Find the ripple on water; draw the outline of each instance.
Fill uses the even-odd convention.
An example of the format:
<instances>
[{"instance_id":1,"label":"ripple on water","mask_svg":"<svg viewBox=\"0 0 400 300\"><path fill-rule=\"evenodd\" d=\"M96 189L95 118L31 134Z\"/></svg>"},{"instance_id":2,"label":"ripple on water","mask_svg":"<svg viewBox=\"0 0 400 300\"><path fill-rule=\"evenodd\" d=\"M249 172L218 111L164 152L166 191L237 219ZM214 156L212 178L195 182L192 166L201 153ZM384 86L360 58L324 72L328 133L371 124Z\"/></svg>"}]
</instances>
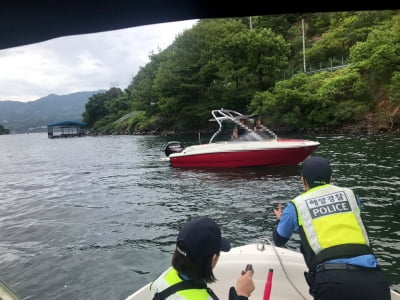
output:
<instances>
[{"instance_id":1,"label":"ripple on water","mask_svg":"<svg viewBox=\"0 0 400 300\"><path fill-rule=\"evenodd\" d=\"M283 168L248 168L228 170L203 170L177 169L159 161L166 144L166 138L149 136L121 136L50 140L43 134L0 136L0 164L2 168L0 175L0 276L25 299L123 299L135 290L151 280L169 265L177 232L188 218L206 214L221 224L223 232L235 247L265 237L270 238L275 221L272 208L279 203L285 203L302 192L298 166ZM321 143L315 154L324 156L332 161L334 183L352 188L359 194L363 205L362 214L378 257L393 284L400 284L399 245L400 225L398 215L400 203L399 178L400 155L398 149L399 139L365 136L320 135L310 138ZM299 250L299 237L296 233L288 244L289 248Z\"/></svg>"}]
</instances>

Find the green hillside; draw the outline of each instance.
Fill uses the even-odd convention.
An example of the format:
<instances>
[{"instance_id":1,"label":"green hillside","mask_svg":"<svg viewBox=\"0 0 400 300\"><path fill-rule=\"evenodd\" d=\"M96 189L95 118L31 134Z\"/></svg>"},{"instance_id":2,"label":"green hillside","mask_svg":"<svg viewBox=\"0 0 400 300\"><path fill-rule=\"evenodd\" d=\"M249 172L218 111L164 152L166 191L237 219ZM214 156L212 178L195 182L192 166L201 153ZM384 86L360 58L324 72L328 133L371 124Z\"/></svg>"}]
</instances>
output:
<instances>
[{"instance_id":1,"label":"green hillside","mask_svg":"<svg viewBox=\"0 0 400 300\"><path fill-rule=\"evenodd\" d=\"M92 132L107 134L158 133L162 134L209 131L210 110L223 107L246 113L257 113L262 115L264 123L275 129L295 132L328 132L357 130L370 132L399 130L400 82L400 11L373 11L297 14L240 18L200 20L193 28L180 34L167 49L150 55L150 62L139 70L125 91L114 87L103 93L92 96L86 106L82 119L92 127Z\"/></svg>"}]
</instances>

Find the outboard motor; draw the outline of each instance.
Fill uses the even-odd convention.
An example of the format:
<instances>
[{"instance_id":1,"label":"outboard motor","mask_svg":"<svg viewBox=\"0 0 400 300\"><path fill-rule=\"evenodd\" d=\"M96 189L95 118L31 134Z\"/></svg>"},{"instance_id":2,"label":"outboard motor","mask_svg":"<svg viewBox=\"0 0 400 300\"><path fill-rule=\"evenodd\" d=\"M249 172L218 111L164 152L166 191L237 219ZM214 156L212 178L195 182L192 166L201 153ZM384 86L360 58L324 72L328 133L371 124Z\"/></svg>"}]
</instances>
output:
<instances>
[{"instance_id":1,"label":"outboard motor","mask_svg":"<svg viewBox=\"0 0 400 300\"><path fill-rule=\"evenodd\" d=\"M165 153L167 157L171 154L174 153L178 153L182 151L183 151L184 147L182 143L177 141L169 141L165 149Z\"/></svg>"}]
</instances>

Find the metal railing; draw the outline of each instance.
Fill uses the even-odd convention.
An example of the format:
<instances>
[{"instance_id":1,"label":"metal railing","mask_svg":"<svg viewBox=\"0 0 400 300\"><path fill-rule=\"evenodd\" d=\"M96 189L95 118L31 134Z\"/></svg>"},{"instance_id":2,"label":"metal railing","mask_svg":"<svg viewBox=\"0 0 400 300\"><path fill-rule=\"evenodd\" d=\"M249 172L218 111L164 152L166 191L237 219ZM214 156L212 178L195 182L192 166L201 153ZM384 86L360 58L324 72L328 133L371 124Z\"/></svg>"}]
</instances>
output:
<instances>
[{"instance_id":1,"label":"metal railing","mask_svg":"<svg viewBox=\"0 0 400 300\"><path fill-rule=\"evenodd\" d=\"M283 74L283 79L287 79L295 75L300 73L304 73L310 75L326 71L330 71L330 72L338 70L349 66L351 64L348 63L342 58L340 63L338 59L332 59L328 62L322 63L322 62L317 65L313 64L315 65L309 64L305 71L303 68L294 68L288 71L284 71Z\"/></svg>"}]
</instances>

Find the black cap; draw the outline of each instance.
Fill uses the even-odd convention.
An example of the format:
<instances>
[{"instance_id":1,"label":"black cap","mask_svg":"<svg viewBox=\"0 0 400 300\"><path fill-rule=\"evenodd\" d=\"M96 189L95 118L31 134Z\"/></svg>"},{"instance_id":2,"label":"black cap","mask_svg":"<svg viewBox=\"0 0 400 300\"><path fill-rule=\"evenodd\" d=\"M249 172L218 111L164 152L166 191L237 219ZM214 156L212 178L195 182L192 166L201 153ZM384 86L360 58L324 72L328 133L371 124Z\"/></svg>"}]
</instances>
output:
<instances>
[{"instance_id":1,"label":"black cap","mask_svg":"<svg viewBox=\"0 0 400 300\"><path fill-rule=\"evenodd\" d=\"M318 156L314 156L312 157L308 157L303 163L301 169L301 174L306 180L310 188L321 185L330 183L332 172L330 164L328 160L322 157Z\"/></svg>"},{"instance_id":2,"label":"black cap","mask_svg":"<svg viewBox=\"0 0 400 300\"><path fill-rule=\"evenodd\" d=\"M177 251L183 255L192 258L207 257L220 252L221 251L229 251L231 248L229 240L221 236L221 232L220 228L215 221L207 217L202 217L193 219L184 225L180 231L177 238L177 243L184 242L185 246L185 249L180 249L177 245Z\"/></svg>"}]
</instances>

